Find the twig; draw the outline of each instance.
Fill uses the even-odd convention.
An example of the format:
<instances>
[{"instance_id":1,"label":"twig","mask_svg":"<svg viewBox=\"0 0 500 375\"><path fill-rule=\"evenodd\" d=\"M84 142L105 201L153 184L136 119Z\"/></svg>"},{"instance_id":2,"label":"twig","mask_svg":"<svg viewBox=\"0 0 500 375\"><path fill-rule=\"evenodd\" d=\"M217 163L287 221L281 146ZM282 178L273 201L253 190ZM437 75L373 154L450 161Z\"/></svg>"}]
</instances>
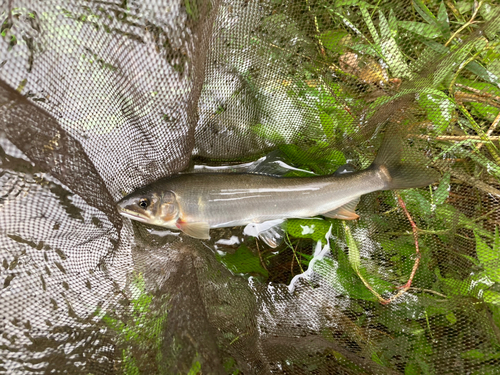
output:
<instances>
[{"instance_id":1,"label":"twig","mask_svg":"<svg viewBox=\"0 0 500 375\"><path fill-rule=\"evenodd\" d=\"M384 302L384 304L388 304L398 298L409 290L414 277L418 268L420 262L421 256L418 240L418 228L412 218L406 207L404 202L400 195L396 193L400 207L402 208L408 219L412 228L415 245L416 258L414 264L413 268L407 283L399 287L399 291L394 295Z\"/></svg>"},{"instance_id":2,"label":"twig","mask_svg":"<svg viewBox=\"0 0 500 375\"><path fill-rule=\"evenodd\" d=\"M415 245L416 258L409 278L407 282L402 286L398 287L399 291L394 295L387 299L383 298L377 291L375 291L368 281L365 280L360 271L357 267L353 267L358 276L367 288L379 301L381 303L385 305L392 302L404 294L410 289L413 278L414 278L420 262L421 256L418 240L418 232L419 230L408 211L404 202L400 195L396 193L400 207L402 208L408 219L412 228ZM344 227L346 231L350 231L350 230L344 222Z\"/></svg>"},{"instance_id":3,"label":"twig","mask_svg":"<svg viewBox=\"0 0 500 375\"><path fill-rule=\"evenodd\" d=\"M428 315L427 310L426 308L424 311L424 312L426 320L427 328L428 328L431 339L434 340L434 339L431 328Z\"/></svg>"},{"instance_id":4,"label":"twig","mask_svg":"<svg viewBox=\"0 0 500 375\"><path fill-rule=\"evenodd\" d=\"M266 271L269 272L263 260L261 252L259 247L257 238L254 240L256 241L256 245L258 253L258 254L261 264Z\"/></svg>"},{"instance_id":5,"label":"twig","mask_svg":"<svg viewBox=\"0 0 500 375\"><path fill-rule=\"evenodd\" d=\"M301 240L298 240L295 248L292 247L292 248L294 255L295 258L302 273L304 273L304 270L303 270L300 262L297 256L296 252L296 248L297 248L300 241ZM292 265L292 269L293 271L293 267ZM293 261L292 264L293 266ZM292 273L293 275L293 272Z\"/></svg>"},{"instance_id":6,"label":"twig","mask_svg":"<svg viewBox=\"0 0 500 375\"><path fill-rule=\"evenodd\" d=\"M437 295L444 298L448 298L447 296L443 294L433 290L421 288L413 287L408 288L411 290L412 290L429 293Z\"/></svg>"},{"instance_id":7,"label":"twig","mask_svg":"<svg viewBox=\"0 0 500 375\"><path fill-rule=\"evenodd\" d=\"M449 233L451 229L439 230L428 230L417 228L417 230L419 234L428 235L442 235L447 234ZM406 232L386 232L384 233L388 235L397 236L410 235L410 233Z\"/></svg>"},{"instance_id":8,"label":"twig","mask_svg":"<svg viewBox=\"0 0 500 375\"><path fill-rule=\"evenodd\" d=\"M465 84L456 83L455 86L462 88L475 93L482 96L487 97L489 97L494 100L500 101L500 97L492 94L490 92L484 91L468 86L464 85Z\"/></svg>"},{"instance_id":9,"label":"twig","mask_svg":"<svg viewBox=\"0 0 500 375\"><path fill-rule=\"evenodd\" d=\"M496 336L497 342L500 342L500 329L494 319L490 309L487 308L483 310L487 316L488 319L491 325L492 330L495 336Z\"/></svg>"},{"instance_id":10,"label":"twig","mask_svg":"<svg viewBox=\"0 0 500 375\"><path fill-rule=\"evenodd\" d=\"M382 213L382 215L387 215L393 212L398 210L398 208L396 207L394 207L390 209L389 210Z\"/></svg>"},{"instance_id":11,"label":"twig","mask_svg":"<svg viewBox=\"0 0 500 375\"><path fill-rule=\"evenodd\" d=\"M483 2L481 0L478 5L475 9L473 14L472 15L470 20L468 21L453 34L450 38L445 44L445 46L448 46L451 42L460 32L473 23L473 21L476 16L479 9L482 5Z\"/></svg>"},{"instance_id":12,"label":"twig","mask_svg":"<svg viewBox=\"0 0 500 375\"><path fill-rule=\"evenodd\" d=\"M320 37L319 25L317 19L316 15L313 15L315 27L318 37L318 43L320 47L321 53L324 56L326 56L325 48L324 47ZM305 0L307 6L310 13L312 14L311 8L308 0Z\"/></svg>"},{"instance_id":13,"label":"twig","mask_svg":"<svg viewBox=\"0 0 500 375\"><path fill-rule=\"evenodd\" d=\"M298 263L298 265L301 271L301 273L304 273L304 271L301 264L300 263L296 254L296 248L293 247L289 238L288 233L289 232L285 232L285 242L290 249L292 249L294 256ZM298 243L300 242L300 239L297 243L296 247L298 247Z\"/></svg>"},{"instance_id":14,"label":"twig","mask_svg":"<svg viewBox=\"0 0 500 375\"><path fill-rule=\"evenodd\" d=\"M326 62L319 60L317 60L310 56L292 51L288 49L279 46L273 43L262 40L257 37L253 36L253 39L266 44L269 46L285 52L292 53L297 56L301 57L310 61L316 63L323 65L337 73L351 77L357 78L357 77L345 72L333 63L331 62L326 63Z\"/></svg>"},{"instance_id":15,"label":"twig","mask_svg":"<svg viewBox=\"0 0 500 375\"><path fill-rule=\"evenodd\" d=\"M497 108L500 108L500 103L495 100L500 100L496 96L494 97L486 95L482 93L479 94L475 93L467 93L460 91L454 92L454 97L457 103L461 104L464 102L473 102L484 103Z\"/></svg>"},{"instance_id":16,"label":"twig","mask_svg":"<svg viewBox=\"0 0 500 375\"><path fill-rule=\"evenodd\" d=\"M410 287L419 265L421 257L418 240L418 228L412 218L407 209L405 204L400 195L396 193L400 207L402 208L406 215L411 225L415 242L415 247L416 257L414 265L411 273L407 283L402 286L398 287L399 291L394 295L387 299L385 299L373 289L369 283L363 278L358 269L356 272L364 284L381 303L385 305L392 302L407 292L410 288Z\"/></svg>"},{"instance_id":17,"label":"twig","mask_svg":"<svg viewBox=\"0 0 500 375\"><path fill-rule=\"evenodd\" d=\"M380 303L385 304L390 303L390 299L385 299L376 291L373 288L369 283L370 282L366 281L359 270L360 269L357 269L355 270L358 276L369 291L378 299Z\"/></svg>"},{"instance_id":18,"label":"twig","mask_svg":"<svg viewBox=\"0 0 500 375\"><path fill-rule=\"evenodd\" d=\"M490 140L492 139L491 135L498 125L500 121L500 112L499 112L486 133L486 135L489 139ZM480 143L476 146L479 151L482 146L483 146L483 143Z\"/></svg>"},{"instance_id":19,"label":"twig","mask_svg":"<svg viewBox=\"0 0 500 375\"><path fill-rule=\"evenodd\" d=\"M486 48L477 52L472 56L465 61L460 64L451 81L449 88L449 93L454 96L454 88L456 80L458 77L461 71L471 62L476 59L479 55L485 51L486 50L491 48L487 46Z\"/></svg>"},{"instance_id":20,"label":"twig","mask_svg":"<svg viewBox=\"0 0 500 375\"><path fill-rule=\"evenodd\" d=\"M482 141L486 143L486 147L496 163L500 165L500 157L497 152L496 146L490 141L484 132L467 110L463 105L464 104L459 104L458 107L462 113L467 119L472 127L481 138Z\"/></svg>"},{"instance_id":21,"label":"twig","mask_svg":"<svg viewBox=\"0 0 500 375\"><path fill-rule=\"evenodd\" d=\"M453 1L449 0L445 0L446 5L448 6L454 15L457 20L462 23L466 21L465 20L461 15L459 11L458 11L453 3Z\"/></svg>"},{"instance_id":22,"label":"twig","mask_svg":"<svg viewBox=\"0 0 500 375\"><path fill-rule=\"evenodd\" d=\"M450 172L451 176L452 176L488 194L496 195L496 197L500 197L500 190L497 189L489 185L488 184L473 177L465 174L459 171L448 166L441 165L437 163L432 164L440 170L446 172Z\"/></svg>"},{"instance_id":23,"label":"twig","mask_svg":"<svg viewBox=\"0 0 500 375\"><path fill-rule=\"evenodd\" d=\"M472 219L473 222L477 222L481 220L485 219L492 214L498 212L498 208L495 208L485 214L475 219Z\"/></svg>"},{"instance_id":24,"label":"twig","mask_svg":"<svg viewBox=\"0 0 500 375\"><path fill-rule=\"evenodd\" d=\"M419 135L421 134L413 134L408 136L423 139L441 140L446 141L456 141L473 140L477 140L481 141L483 138L479 136L468 135L458 136L440 135L442 136ZM491 136L490 135L489 140L494 141L500 141L500 136Z\"/></svg>"}]
</instances>

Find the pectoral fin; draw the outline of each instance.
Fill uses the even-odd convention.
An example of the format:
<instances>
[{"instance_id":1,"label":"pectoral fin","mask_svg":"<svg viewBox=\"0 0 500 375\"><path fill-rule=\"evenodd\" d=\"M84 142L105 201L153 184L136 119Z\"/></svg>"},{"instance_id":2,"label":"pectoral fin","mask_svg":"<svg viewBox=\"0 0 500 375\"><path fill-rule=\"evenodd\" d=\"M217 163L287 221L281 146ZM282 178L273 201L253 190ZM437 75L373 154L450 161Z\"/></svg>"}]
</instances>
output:
<instances>
[{"instance_id":1,"label":"pectoral fin","mask_svg":"<svg viewBox=\"0 0 500 375\"><path fill-rule=\"evenodd\" d=\"M322 214L324 216L330 218L345 220L354 220L360 217L354 212L358 203L359 203L360 197L356 197L356 198L344 205L336 209Z\"/></svg>"},{"instance_id":2,"label":"pectoral fin","mask_svg":"<svg viewBox=\"0 0 500 375\"><path fill-rule=\"evenodd\" d=\"M178 220L176 225L181 231L190 236L195 238L202 239L210 239L209 230L209 224L205 222L185 222Z\"/></svg>"}]
</instances>

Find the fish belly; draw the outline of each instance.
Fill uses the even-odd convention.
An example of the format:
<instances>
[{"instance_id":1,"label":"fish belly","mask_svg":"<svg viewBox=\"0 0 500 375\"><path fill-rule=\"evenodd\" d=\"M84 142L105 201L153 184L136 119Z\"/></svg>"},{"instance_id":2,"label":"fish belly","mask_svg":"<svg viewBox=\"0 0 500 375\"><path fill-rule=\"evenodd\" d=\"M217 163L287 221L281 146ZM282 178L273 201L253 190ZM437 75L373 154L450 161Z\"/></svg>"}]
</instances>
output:
<instances>
[{"instance_id":1,"label":"fish belly","mask_svg":"<svg viewBox=\"0 0 500 375\"><path fill-rule=\"evenodd\" d=\"M196 175L190 182L187 178L183 187L178 186L177 190L173 190L177 195L183 214L183 219L190 222L207 222L211 228L238 226L278 219L297 218L307 218L331 211L347 203L361 195L381 189L383 185L378 176L370 171L363 171L346 176L333 176L302 178L280 178L267 176L246 174L220 175Z\"/></svg>"}]
</instances>

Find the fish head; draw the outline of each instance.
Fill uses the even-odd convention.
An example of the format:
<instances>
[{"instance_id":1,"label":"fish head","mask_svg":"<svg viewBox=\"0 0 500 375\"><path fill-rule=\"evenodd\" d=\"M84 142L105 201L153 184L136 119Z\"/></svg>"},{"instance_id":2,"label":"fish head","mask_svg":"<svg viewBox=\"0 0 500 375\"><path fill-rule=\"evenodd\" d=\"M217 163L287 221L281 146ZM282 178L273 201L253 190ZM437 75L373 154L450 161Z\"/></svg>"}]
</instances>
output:
<instances>
[{"instance_id":1,"label":"fish head","mask_svg":"<svg viewBox=\"0 0 500 375\"><path fill-rule=\"evenodd\" d=\"M120 214L133 220L149 224L172 228L176 228L175 224L180 214L180 210L178 202L174 193L170 191L166 191L159 193L146 190L140 190L125 197L117 203L118 209Z\"/></svg>"}]
</instances>

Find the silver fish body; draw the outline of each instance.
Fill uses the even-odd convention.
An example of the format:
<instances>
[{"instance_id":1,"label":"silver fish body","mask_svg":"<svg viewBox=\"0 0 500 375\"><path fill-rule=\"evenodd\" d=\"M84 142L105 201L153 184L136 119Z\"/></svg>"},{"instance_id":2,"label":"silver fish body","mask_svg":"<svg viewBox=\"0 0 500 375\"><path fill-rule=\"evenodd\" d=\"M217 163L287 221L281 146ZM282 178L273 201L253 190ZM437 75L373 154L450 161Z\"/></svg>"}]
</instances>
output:
<instances>
[{"instance_id":1,"label":"silver fish body","mask_svg":"<svg viewBox=\"0 0 500 375\"><path fill-rule=\"evenodd\" d=\"M339 176L323 176L299 178L285 178L253 174L185 174L158 181L150 187L155 191L175 191L177 202L181 208L181 219L190 222L206 222L212 228L240 226L254 222L258 223L276 219L299 218L306 218L330 212L365 194L382 189L386 186L378 170L367 170Z\"/></svg>"},{"instance_id":2,"label":"silver fish body","mask_svg":"<svg viewBox=\"0 0 500 375\"><path fill-rule=\"evenodd\" d=\"M181 174L159 180L150 185L139 189L118 202L118 207L121 214L132 219L173 229L179 229L189 235L199 238L209 238L209 228L241 226L253 223L260 223L291 218L306 218L319 215L342 219L355 219L359 217L354 211L360 196L377 191L425 186L437 179L435 172L427 168L410 164L401 163L402 142L395 137L384 141L373 164L366 170L338 175L287 178L248 173L203 173Z\"/></svg>"}]
</instances>

